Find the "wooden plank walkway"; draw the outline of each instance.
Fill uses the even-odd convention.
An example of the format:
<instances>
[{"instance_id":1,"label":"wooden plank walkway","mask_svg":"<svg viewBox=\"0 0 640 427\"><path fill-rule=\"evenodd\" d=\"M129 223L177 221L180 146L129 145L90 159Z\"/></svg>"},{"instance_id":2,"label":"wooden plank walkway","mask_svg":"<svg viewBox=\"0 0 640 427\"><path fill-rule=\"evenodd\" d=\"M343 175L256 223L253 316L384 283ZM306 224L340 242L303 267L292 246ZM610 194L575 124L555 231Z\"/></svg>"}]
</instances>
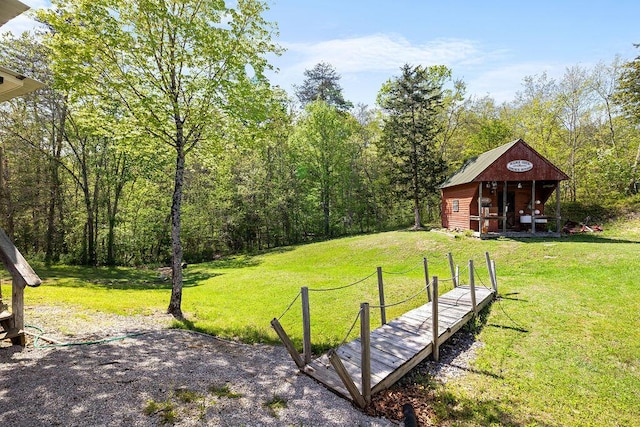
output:
<instances>
[{"instance_id":1,"label":"wooden plank walkway","mask_svg":"<svg viewBox=\"0 0 640 427\"><path fill-rule=\"evenodd\" d=\"M433 303L428 303L406 313L371 332L370 337L371 395L387 388L397 381L418 364L432 354L433 338ZM438 297L438 343L442 344L470 320L474 314L470 286L460 286ZM329 360L329 355L326 354L304 365L302 371L349 400L353 398ZM361 337L337 348L335 352L339 357L360 394L364 394L362 388ZM495 290L482 287L475 287L477 311L481 311L494 298Z\"/></svg>"}]
</instances>

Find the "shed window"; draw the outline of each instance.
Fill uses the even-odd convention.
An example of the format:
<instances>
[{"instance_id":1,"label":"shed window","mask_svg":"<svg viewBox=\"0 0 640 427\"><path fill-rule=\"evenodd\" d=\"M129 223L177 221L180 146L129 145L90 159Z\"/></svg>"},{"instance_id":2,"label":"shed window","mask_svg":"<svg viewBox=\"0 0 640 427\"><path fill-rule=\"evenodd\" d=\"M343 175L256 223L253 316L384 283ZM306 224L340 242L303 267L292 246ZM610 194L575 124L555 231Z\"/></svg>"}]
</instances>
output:
<instances>
[{"instance_id":1,"label":"shed window","mask_svg":"<svg viewBox=\"0 0 640 427\"><path fill-rule=\"evenodd\" d=\"M459 212L459 201L460 200L456 199L452 201L452 206L453 212Z\"/></svg>"}]
</instances>

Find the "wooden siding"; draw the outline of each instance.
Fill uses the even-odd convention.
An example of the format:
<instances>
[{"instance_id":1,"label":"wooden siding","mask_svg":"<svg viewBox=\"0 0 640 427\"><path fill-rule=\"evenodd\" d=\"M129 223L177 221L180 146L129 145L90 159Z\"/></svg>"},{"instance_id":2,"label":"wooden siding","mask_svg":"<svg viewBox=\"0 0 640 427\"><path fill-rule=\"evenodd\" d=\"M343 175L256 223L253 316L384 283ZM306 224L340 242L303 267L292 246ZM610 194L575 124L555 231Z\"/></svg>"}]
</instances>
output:
<instances>
[{"instance_id":1,"label":"wooden siding","mask_svg":"<svg viewBox=\"0 0 640 427\"><path fill-rule=\"evenodd\" d=\"M479 174L474 181L546 181L544 180L552 181L565 180L569 177L534 150L523 141L520 141L511 148ZM514 172L507 169L507 164L515 160L527 160L533 164L533 168L525 172Z\"/></svg>"},{"instance_id":2,"label":"wooden siding","mask_svg":"<svg viewBox=\"0 0 640 427\"><path fill-rule=\"evenodd\" d=\"M478 184L472 183L453 187L445 188L442 191L442 225L444 228L468 230L470 227L469 215L477 215L477 194ZM453 200L459 200L459 208L458 212L453 212Z\"/></svg>"},{"instance_id":3,"label":"wooden siding","mask_svg":"<svg viewBox=\"0 0 640 427\"><path fill-rule=\"evenodd\" d=\"M477 161L466 165L451 178L442 187L442 226L446 228L477 231L479 227L478 217L480 213L478 207L479 185L482 185L482 197L490 200L483 205L492 209L487 226L489 231L498 231L504 228L518 231L521 227L520 216L532 214L537 208L540 212L536 215L545 216L545 204L562 180L568 179L567 175L538 153L521 139L478 156ZM508 162L523 160L531 162L532 166L531 170L520 172L511 171L507 168ZM507 200L509 204L505 212L504 189L505 182L507 186ZM532 203L532 187L535 181L535 200L540 200L539 204ZM453 201L458 199L459 207L458 212L453 211ZM476 220L470 220L474 215Z\"/></svg>"}]
</instances>

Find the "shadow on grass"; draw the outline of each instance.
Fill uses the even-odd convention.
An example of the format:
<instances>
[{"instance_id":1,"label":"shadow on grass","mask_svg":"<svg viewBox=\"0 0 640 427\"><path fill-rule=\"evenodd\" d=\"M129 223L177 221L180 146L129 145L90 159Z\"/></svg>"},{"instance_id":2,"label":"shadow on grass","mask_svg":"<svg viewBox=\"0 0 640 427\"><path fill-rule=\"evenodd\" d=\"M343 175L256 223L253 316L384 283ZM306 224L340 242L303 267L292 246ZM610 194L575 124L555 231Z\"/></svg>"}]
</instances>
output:
<instances>
[{"instance_id":1,"label":"shadow on grass","mask_svg":"<svg viewBox=\"0 0 640 427\"><path fill-rule=\"evenodd\" d=\"M116 267L91 267L60 265L54 266L41 266L36 269L39 276L45 280L44 286L48 285L73 288L83 288L129 290L135 290L172 289L171 279L162 277L155 269L140 269ZM183 277L183 288L199 286L207 279L221 275L213 272L204 272L196 270L185 270Z\"/></svg>"},{"instance_id":2,"label":"shadow on grass","mask_svg":"<svg viewBox=\"0 0 640 427\"><path fill-rule=\"evenodd\" d=\"M485 426L494 425L520 427L524 425L533 425L541 427L551 425L541 420L535 418L526 420L525 424L519 417L514 416L513 409L519 404L508 398L499 400L487 399L478 399L462 397L454 394L443 388L436 388L433 398L433 408L437 421L445 423L457 423L462 422Z\"/></svg>"},{"instance_id":3,"label":"shadow on grass","mask_svg":"<svg viewBox=\"0 0 640 427\"><path fill-rule=\"evenodd\" d=\"M258 266L263 262L255 256L251 255L239 255L241 256L226 257L216 260L201 264L202 265L214 269L237 269Z\"/></svg>"},{"instance_id":4,"label":"shadow on grass","mask_svg":"<svg viewBox=\"0 0 640 427\"><path fill-rule=\"evenodd\" d=\"M506 239L524 243L557 242L562 244L565 243L585 243L608 244L638 244L640 241L636 240L623 239L616 237L608 237L600 233L578 233L571 235L563 235L560 237L507 237L503 237Z\"/></svg>"},{"instance_id":5,"label":"shadow on grass","mask_svg":"<svg viewBox=\"0 0 640 427\"><path fill-rule=\"evenodd\" d=\"M521 426L526 425L549 426L543 421L532 417L524 423L522 419L516 416L513 409L520 404L508 397L503 400L481 399L472 398L453 393L445 384L436 378L443 370L445 377L451 368L483 376L496 381L504 381L504 375L490 370L473 368L470 364L457 361L457 357L470 350L475 341L475 336L485 327L494 325L486 323L495 304L484 308L475 319L467 324L440 347L440 359L438 363L429 358L420 363L389 389L375 395L367 411L370 415L383 416L401 421L402 407L405 403L412 403L420 425L455 425L459 423L473 425Z\"/></svg>"}]
</instances>

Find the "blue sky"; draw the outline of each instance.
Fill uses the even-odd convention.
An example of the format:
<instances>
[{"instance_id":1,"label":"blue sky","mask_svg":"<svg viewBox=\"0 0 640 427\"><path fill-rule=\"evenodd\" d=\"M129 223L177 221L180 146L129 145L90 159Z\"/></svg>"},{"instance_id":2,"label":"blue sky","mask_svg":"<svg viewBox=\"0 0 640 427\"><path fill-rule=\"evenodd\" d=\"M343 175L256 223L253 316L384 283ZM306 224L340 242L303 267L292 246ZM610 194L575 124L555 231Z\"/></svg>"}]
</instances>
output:
<instances>
[{"instance_id":1,"label":"blue sky","mask_svg":"<svg viewBox=\"0 0 640 427\"><path fill-rule=\"evenodd\" d=\"M495 0L421 0L316 0L267 0L270 9L266 16L268 20L277 22L280 34L276 40L287 52L271 61L280 71L271 80L282 87L293 97L293 84L302 84L304 71L321 61L329 62L342 77L341 81L345 98L355 103L374 104L377 93L384 81L398 74L401 64L445 65L453 70L454 77L463 79L467 84L469 94L477 96L490 95L499 102L512 100L526 76L546 73L553 78L561 78L566 68L575 65L592 66L599 62L610 64L617 54L625 61L640 55L640 49L633 48L633 43L640 43L640 0L565 0L537 0L528 2ZM20 16L1 29L21 29L30 24ZM21 0L35 8L49 4L48 0Z\"/></svg>"},{"instance_id":2,"label":"blue sky","mask_svg":"<svg viewBox=\"0 0 640 427\"><path fill-rule=\"evenodd\" d=\"M322 60L331 63L341 76L345 97L355 103L360 102L372 105L383 82L399 73L400 66L405 63L427 65L445 64L452 69L455 77L467 82L468 93L477 96L490 95L499 102L512 100L524 77L547 72L551 77L560 78L567 67L575 65L592 66L599 62L611 63L616 54L629 61L640 53L640 49L633 48L633 43L640 43L640 0L527 1L415 0L381 1L330 0L320 1L271 0L268 18L279 23L279 43L288 49L275 63L282 70L273 80L292 94L291 84L301 84L304 71Z\"/></svg>"}]
</instances>

